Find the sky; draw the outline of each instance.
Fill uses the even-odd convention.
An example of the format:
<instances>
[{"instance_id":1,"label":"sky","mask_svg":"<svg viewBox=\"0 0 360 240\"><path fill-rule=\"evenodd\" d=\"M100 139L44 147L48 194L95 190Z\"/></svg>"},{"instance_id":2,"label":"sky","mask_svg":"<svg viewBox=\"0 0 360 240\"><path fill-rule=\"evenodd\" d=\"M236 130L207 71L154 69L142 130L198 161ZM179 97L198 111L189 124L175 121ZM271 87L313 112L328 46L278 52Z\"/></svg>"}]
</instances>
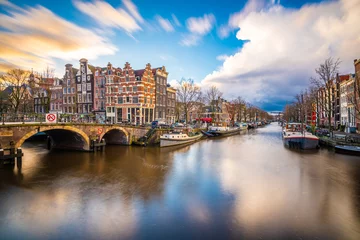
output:
<instances>
[{"instance_id":1,"label":"sky","mask_svg":"<svg viewBox=\"0 0 360 240\"><path fill-rule=\"evenodd\" d=\"M40 71L48 66L55 69L55 74L59 77L63 76L65 63L70 63L78 68L80 58L87 58L90 64L105 67L109 61L116 67L123 67L126 61L135 69L142 69L148 62L154 67L165 66L169 74L168 81L173 84L181 78L191 78L205 90L214 85L220 89L228 100L240 96L249 102L268 111L282 110L285 104L294 100L294 96L309 85L309 78L316 75L314 69L329 57L341 59L340 74L354 73L353 59L360 58L360 0L221 0L185 0L179 1L157 0L124 0L96 1L74 0L52 1L0 0L0 72L17 67Z\"/></svg>"}]
</instances>

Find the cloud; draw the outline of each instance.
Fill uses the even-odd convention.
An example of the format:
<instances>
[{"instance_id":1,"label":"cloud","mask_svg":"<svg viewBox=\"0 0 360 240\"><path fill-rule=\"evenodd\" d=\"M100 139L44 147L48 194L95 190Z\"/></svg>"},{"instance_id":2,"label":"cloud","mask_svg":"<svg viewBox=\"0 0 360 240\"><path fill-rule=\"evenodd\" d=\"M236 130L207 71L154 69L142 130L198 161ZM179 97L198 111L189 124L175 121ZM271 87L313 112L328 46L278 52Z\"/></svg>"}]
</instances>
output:
<instances>
[{"instance_id":1,"label":"cloud","mask_svg":"<svg viewBox=\"0 0 360 240\"><path fill-rule=\"evenodd\" d=\"M186 22L187 29L188 29L190 33L189 34L185 34L180 42L180 45L187 46L194 46L198 44L203 36L209 33L212 29L216 21L215 16L212 14L205 14L203 15L205 16L196 18L194 17L188 18Z\"/></svg>"},{"instance_id":2,"label":"cloud","mask_svg":"<svg viewBox=\"0 0 360 240\"><path fill-rule=\"evenodd\" d=\"M219 61L224 61L228 59L229 57L230 56L223 54L225 55L220 55L215 58Z\"/></svg>"},{"instance_id":3,"label":"cloud","mask_svg":"<svg viewBox=\"0 0 360 240\"><path fill-rule=\"evenodd\" d=\"M360 27L359 23L360 2L356 0L342 0L340 1L306 5L299 9L287 9L278 4L266 10L251 12L238 22L238 31L236 37L240 40L248 39L249 41L235 54L228 57L218 69L209 74L203 79L202 84L207 85L217 84L221 90L233 96L239 95L256 104L264 105L274 103L279 103L293 100L294 95L309 85L309 77L315 74L314 69L327 58L331 56L338 57L342 60L341 71L345 73L354 72L353 59L360 55Z\"/></svg>"},{"instance_id":4,"label":"cloud","mask_svg":"<svg viewBox=\"0 0 360 240\"><path fill-rule=\"evenodd\" d=\"M167 32L173 32L174 30L174 28L168 19L165 19L158 15L157 17L156 15L156 20L157 20L159 25Z\"/></svg>"},{"instance_id":5,"label":"cloud","mask_svg":"<svg viewBox=\"0 0 360 240\"><path fill-rule=\"evenodd\" d=\"M280 4L280 0L248 0L244 7L241 11L231 14L230 16L227 24L221 26L218 30L218 34L220 38L226 38L228 37L230 32L238 28L239 23L247 17L250 13L254 12L258 12L262 10L267 8L267 9L276 5Z\"/></svg>"},{"instance_id":6,"label":"cloud","mask_svg":"<svg viewBox=\"0 0 360 240\"><path fill-rule=\"evenodd\" d=\"M206 14L202 17L197 18L193 17L192 17L188 19L187 18L186 25L188 29L191 33L200 35L204 35L210 32L215 22L215 16L212 14Z\"/></svg>"},{"instance_id":7,"label":"cloud","mask_svg":"<svg viewBox=\"0 0 360 240\"><path fill-rule=\"evenodd\" d=\"M180 45L185 46L193 46L197 45L200 41L201 40L201 36L200 35L192 34L184 34L181 41L180 40Z\"/></svg>"},{"instance_id":8,"label":"cloud","mask_svg":"<svg viewBox=\"0 0 360 240\"><path fill-rule=\"evenodd\" d=\"M182 26L178 19L177 18L174 14L171 14L174 24L178 27L181 27Z\"/></svg>"},{"instance_id":9,"label":"cloud","mask_svg":"<svg viewBox=\"0 0 360 240\"><path fill-rule=\"evenodd\" d=\"M122 29L128 33L132 33L136 31L142 30L142 28L138 25L137 21L141 23L143 22L143 18L140 15L138 11L136 6L129 0L122 1L127 9L128 9L129 13L122 8L115 9L108 3L104 1L100 1L96 0L93 2L84 2L77 0L73 2L76 8L83 13L91 17L100 24L105 27L118 28Z\"/></svg>"},{"instance_id":10,"label":"cloud","mask_svg":"<svg viewBox=\"0 0 360 240\"><path fill-rule=\"evenodd\" d=\"M117 48L113 45L105 38L96 34L90 30L82 28L72 23L61 18L42 6L32 7L25 9L20 8L14 5L6 5L11 8L0 14L0 30L0 61L27 69L33 68L40 70L48 65L53 66L55 58L66 60L77 60L82 57L90 59L94 59L102 55L110 55L116 52Z\"/></svg>"}]
</instances>

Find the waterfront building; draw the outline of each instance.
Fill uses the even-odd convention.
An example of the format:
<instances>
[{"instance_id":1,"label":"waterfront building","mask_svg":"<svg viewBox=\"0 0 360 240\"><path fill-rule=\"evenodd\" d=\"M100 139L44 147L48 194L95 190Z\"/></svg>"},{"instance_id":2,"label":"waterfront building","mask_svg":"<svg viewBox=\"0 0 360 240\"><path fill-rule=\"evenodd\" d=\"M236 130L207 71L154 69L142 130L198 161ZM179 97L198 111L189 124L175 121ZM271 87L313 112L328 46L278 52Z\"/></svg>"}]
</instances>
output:
<instances>
[{"instance_id":1,"label":"waterfront building","mask_svg":"<svg viewBox=\"0 0 360 240\"><path fill-rule=\"evenodd\" d=\"M77 112L76 103L76 88L75 75L78 70L79 69L73 68L73 64L66 64L65 67L65 72L62 83L62 87L63 91L62 96L62 113L71 114L71 115L76 113Z\"/></svg>"},{"instance_id":2,"label":"waterfront building","mask_svg":"<svg viewBox=\"0 0 360 240\"><path fill-rule=\"evenodd\" d=\"M106 113L108 122L114 123L127 122L134 124L139 124L148 123L154 120L155 98L155 83L154 78L150 64L147 64L145 69L133 70L130 64L127 61L123 69L119 68L115 69L109 63L106 75Z\"/></svg>"},{"instance_id":3,"label":"waterfront building","mask_svg":"<svg viewBox=\"0 0 360 240\"><path fill-rule=\"evenodd\" d=\"M329 126L329 113L331 118L330 119L332 128L333 127L337 127L335 124L335 106L338 104L335 102L337 94L336 91L336 84L335 82L331 80L328 84L332 85L331 86L330 91L330 97L328 97L329 93L328 89L324 88L325 87L319 89L317 93L317 110L318 124L321 126L326 127L324 126ZM329 100L331 105L331 109L329 109ZM339 101L338 105L340 105Z\"/></svg>"},{"instance_id":4,"label":"waterfront building","mask_svg":"<svg viewBox=\"0 0 360 240\"><path fill-rule=\"evenodd\" d=\"M63 98L62 93L63 95L63 89L62 84L63 86L63 80L58 78L55 78L52 86L49 87L51 93L50 102L50 113L54 113L61 114L63 109L62 106Z\"/></svg>"},{"instance_id":5,"label":"waterfront building","mask_svg":"<svg viewBox=\"0 0 360 240\"><path fill-rule=\"evenodd\" d=\"M340 110L341 116L341 125L344 125L349 132L349 128L356 127L355 108L355 94L354 96L355 90L354 86L355 82L355 77L352 73L347 75L341 75L339 76L340 88L340 98L341 112Z\"/></svg>"},{"instance_id":6,"label":"waterfront building","mask_svg":"<svg viewBox=\"0 0 360 240\"><path fill-rule=\"evenodd\" d=\"M156 68L152 69L152 72L154 76L155 80L155 85L156 89L155 91L156 95L155 100L155 119L157 120L166 121L167 119L167 82L168 72L166 72L166 70L164 66L160 68Z\"/></svg>"},{"instance_id":7,"label":"waterfront building","mask_svg":"<svg viewBox=\"0 0 360 240\"><path fill-rule=\"evenodd\" d=\"M173 87L168 86L166 92L167 90L166 97L167 95L166 108L166 123L169 124L175 123L176 118L175 113L176 95L176 89L172 88Z\"/></svg>"},{"instance_id":8,"label":"waterfront building","mask_svg":"<svg viewBox=\"0 0 360 240\"><path fill-rule=\"evenodd\" d=\"M127 122L127 117L123 118L122 109L118 110L123 103L123 97L124 99L123 91L123 87L121 83L123 77L125 81L125 76L123 76L123 72L121 68L114 68L110 62L109 62L103 73L105 77L105 97L106 115L108 123L118 123ZM130 71L130 75L133 73ZM128 74L129 76L129 69Z\"/></svg>"},{"instance_id":9,"label":"waterfront building","mask_svg":"<svg viewBox=\"0 0 360 240\"><path fill-rule=\"evenodd\" d=\"M355 114L357 130L360 131L360 59L356 59L354 60L355 76L354 84L355 98Z\"/></svg>"},{"instance_id":10,"label":"waterfront building","mask_svg":"<svg viewBox=\"0 0 360 240\"><path fill-rule=\"evenodd\" d=\"M105 95L106 87L105 89L106 79L105 75L106 71L106 68L95 67L94 86L94 98L93 102L94 106L94 111L96 122L101 123L105 123L106 119L106 112L105 103L106 105Z\"/></svg>"},{"instance_id":11,"label":"waterfront building","mask_svg":"<svg viewBox=\"0 0 360 240\"><path fill-rule=\"evenodd\" d=\"M30 85L32 96L34 103L34 112L37 113L48 113L50 109L50 105L51 91L50 89L54 82L54 78L35 77L33 73L31 74L30 75Z\"/></svg>"},{"instance_id":12,"label":"waterfront building","mask_svg":"<svg viewBox=\"0 0 360 240\"><path fill-rule=\"evenodd\" d=\"M94 78L93 73L90 69L89 67L88 60L84 58L83 58L79 60L80 64L80 68L77 73L76 76L76 92L77 96L76 107L77 111L81 116L79 117L83 117L86 115L92 114L93 110L93 106L94 86Z\"/></svg>"}]
</instances>

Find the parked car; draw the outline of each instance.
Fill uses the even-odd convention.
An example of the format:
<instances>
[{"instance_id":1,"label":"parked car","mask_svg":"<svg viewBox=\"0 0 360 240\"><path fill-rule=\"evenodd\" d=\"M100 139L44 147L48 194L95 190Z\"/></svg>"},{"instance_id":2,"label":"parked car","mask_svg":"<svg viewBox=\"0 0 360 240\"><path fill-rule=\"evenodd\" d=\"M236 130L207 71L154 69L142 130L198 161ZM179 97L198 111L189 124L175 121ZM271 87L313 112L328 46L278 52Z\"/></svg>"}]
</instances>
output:
<instances>
[{"instance_id":1,"label":"parked car","mask_svg":"<svg viewBox=\"0 0 360 240\"><path fill-rule=\"evenodd\" d=\"M152 122L151 125L152 128L169 128L171 127L167 124L166 123L166 122L160 120L156 120Z\"/></svg>"}]
</instances>

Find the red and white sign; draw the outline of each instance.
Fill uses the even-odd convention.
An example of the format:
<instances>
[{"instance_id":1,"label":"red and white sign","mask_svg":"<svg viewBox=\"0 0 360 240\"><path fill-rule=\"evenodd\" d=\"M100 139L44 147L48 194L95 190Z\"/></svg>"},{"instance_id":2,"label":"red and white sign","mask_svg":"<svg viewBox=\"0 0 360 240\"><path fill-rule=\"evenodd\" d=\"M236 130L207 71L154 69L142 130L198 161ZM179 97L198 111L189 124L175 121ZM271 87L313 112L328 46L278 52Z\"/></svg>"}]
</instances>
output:
<instances>
[{"instance_id":1,"label":"red and white sign","mask_svg":"<svg viewBox=\"0 0 360 240\"><path fill-rule=\"evenodd\" d=\"M56 114L48 113L50 114L46 114L46 123L55 123L57 122L57 118Z\"/></svg>"},{"instance_id":2,"label":"red and white sign","mask_svg":"<svg viewBox=\"0 0 360 240\"><path fill-rule=\"evenodd\" d=\"M103 131L103 129L102 128L98 128L98 134L101 135Z\"/></svg>"}]
</instances>

